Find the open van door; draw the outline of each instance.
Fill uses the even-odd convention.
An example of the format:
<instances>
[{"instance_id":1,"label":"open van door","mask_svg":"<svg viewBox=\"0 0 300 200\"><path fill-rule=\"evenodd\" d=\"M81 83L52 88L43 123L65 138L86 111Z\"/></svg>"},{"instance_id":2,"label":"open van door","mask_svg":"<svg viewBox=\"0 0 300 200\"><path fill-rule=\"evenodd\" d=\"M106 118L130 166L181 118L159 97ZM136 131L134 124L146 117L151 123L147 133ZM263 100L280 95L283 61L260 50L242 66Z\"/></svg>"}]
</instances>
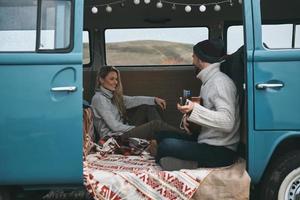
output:
<instances>
[{"instance_id":1,"label":"open van door","mask_svg":"<svg viewBox=\"0 0 300 200\"><path fill-rule=\"evenodd\" d=\"M1 106L0 117L0 185L7 185L70 184L82 183L82 17L83 1L67 0L0 0L0 102Z\"/></svg>"},{"instance_id":2,"label":"open van door","mask_svg":"<svg viewBox=\"0 0 300 200\"><path fill-rule=\"evenodd\" d=\"M265 1L253 0L254 45L253 66L252 73L248 74L248 79L253 79L249 90L250 96L253 100L253 122L252 120L253 131L249 133L250 143L249 145L250 149L249 171L255 183L263 176L262 199L297 199L300 195L299 191L300 183L300 150L299 146L300 142L299 138L300 134L300 106L299 102L300 96L300 92L299 88L300 82L300 36L297 28L299 21L299 15L297 9L300 5L299 1L290 1L282 7L282 1ZM293 175L292 170L296 170Z\"/></svg>"}]
</instances>

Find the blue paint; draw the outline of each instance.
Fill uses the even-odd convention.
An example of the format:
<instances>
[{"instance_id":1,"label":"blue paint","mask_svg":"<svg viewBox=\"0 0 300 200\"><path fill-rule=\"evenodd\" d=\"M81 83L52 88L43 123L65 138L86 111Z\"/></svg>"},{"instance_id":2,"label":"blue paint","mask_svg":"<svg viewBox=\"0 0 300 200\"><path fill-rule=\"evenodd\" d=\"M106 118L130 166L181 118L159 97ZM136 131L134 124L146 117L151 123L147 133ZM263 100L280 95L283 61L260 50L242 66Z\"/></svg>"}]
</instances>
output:
<instances>
[{"instance_id":1,"label":"blue paint","mask_svg":"<svg viewBox=\"0 0 300 200\"><path fill-rule=\"evenodd\" d=\"M70 53L0 53L0 86L1 84L0 99L1 108L0 117L0 185L46 185L65 184L72 185L77 184L81 185L83 181L82 164L82 46L82 19L83 1L74 1L75 5L74 36L74 46ZM77 92L51 92L51 87L76 86Z\"/></svg>"}]
</instances>

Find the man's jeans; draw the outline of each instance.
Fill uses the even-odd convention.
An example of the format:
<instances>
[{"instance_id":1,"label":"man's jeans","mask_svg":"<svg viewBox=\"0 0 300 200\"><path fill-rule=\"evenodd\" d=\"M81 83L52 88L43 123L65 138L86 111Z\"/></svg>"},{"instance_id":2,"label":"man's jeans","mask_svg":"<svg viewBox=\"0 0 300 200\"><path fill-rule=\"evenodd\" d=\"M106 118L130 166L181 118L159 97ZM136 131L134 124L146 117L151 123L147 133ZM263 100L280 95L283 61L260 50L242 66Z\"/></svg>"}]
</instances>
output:
<instances>
[{"instance_id":1,"label":"man's jeans","mask_svg":"<svg viewBox=\"0 0 300 200\"><path fill-rule=\"evenodd\" d=\"M222 146L214 146L202 143L200 145L197 141L197 135L192 135L192 136L184 134L180 134L172 132L159 132L155 135L158 143L158 147L156 159L157 163L162 157L173 157L184 160L194 161L198 161L198 167L220 167L227 166L232 164L236 161L237 157L236 153L232 150Z\"/></svg>"}]
</instances>

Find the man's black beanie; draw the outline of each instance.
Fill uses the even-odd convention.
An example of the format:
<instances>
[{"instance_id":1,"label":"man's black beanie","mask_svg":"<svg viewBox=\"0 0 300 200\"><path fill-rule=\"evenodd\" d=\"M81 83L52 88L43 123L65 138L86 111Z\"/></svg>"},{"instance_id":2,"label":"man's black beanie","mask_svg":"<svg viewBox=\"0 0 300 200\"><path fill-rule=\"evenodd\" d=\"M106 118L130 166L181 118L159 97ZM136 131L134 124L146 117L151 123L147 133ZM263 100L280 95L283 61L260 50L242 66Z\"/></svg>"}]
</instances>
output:
<instances>
[{"instance_id":1,"label":"man's black beanie","mask_svg":"<svg viewBox=\"0 0 300 200\"><path fill-rule=\"evenodd\" d=\"M225 55L224 44L222 40L216 39L214 40L205 40L198 43L193 47L193 51L196 56L203 61L209 63L213 63L220 62Z\"/></svg>"}]
</instances>

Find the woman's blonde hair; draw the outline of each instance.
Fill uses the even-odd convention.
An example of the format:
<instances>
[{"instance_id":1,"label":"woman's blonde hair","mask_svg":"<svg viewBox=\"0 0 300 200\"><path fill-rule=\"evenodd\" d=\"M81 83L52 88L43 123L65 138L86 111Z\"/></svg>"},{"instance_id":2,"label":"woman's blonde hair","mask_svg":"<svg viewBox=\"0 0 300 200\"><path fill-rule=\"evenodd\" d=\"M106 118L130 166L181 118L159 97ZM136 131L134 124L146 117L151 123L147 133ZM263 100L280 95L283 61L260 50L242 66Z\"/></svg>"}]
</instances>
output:
<instances>
[{"instance_id":1,"label":"woman's blonde hair","mask_svg":"<svg viewBox=\"0 0 300 200\"><path fill-rule=\"evenodd\" d=\"M112 66L104 66L102 67L101 67L98 73L96 80L96 89L100 89L101 83L100 79L105 79L106 76L111 72L116 72L117 74L118 83L117 84L116 89L113 93L113 96L112 101L116 106L119 111L120 114L125 121L127 117L126 114L126 109L124 104L123 95L123 90L122 86L120 73L119 70Z\"/></svg>"}]
</instances>

